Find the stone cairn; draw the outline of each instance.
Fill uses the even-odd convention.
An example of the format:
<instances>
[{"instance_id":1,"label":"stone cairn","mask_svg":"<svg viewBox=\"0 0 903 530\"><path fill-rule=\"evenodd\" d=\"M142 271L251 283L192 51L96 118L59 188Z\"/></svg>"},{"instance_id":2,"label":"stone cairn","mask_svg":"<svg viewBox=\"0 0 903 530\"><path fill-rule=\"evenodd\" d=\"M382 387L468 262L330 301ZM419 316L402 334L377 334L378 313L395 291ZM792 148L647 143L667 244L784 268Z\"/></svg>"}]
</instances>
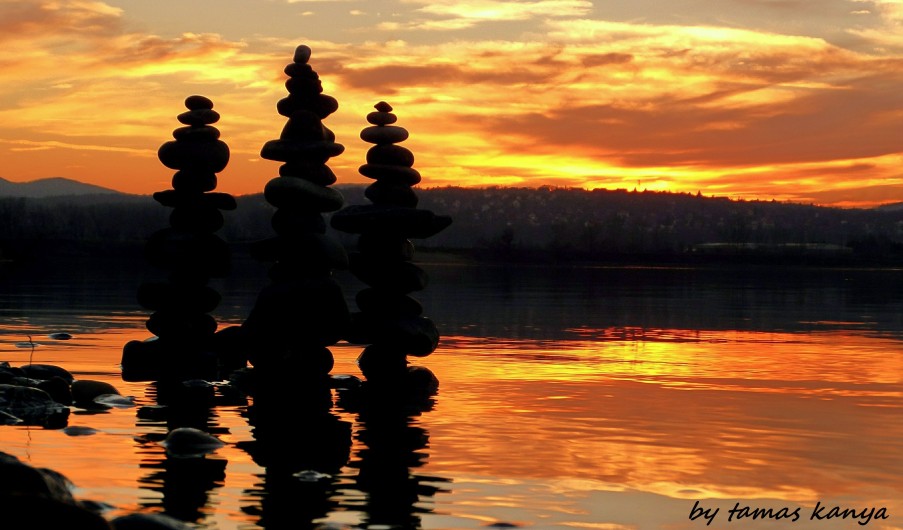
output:
<instances>
[{"instance_id":1,"label":"stone cairn","mask_svg":"<svg viewBox=\"0 0 903 530\"><path fill-rule=\"evenodd\" d=\"M242 327L258 391L269 391L275 388L299 388L299 382L314 383L328 391L329 375L335 360L328 347L339 341L348 322L348 310L341 289L332 277L332 270L348 268L347 255L340 243L327 235L324 213L338 210L345 204L342 195L330 186L337 179L327 164L328 159L343 153L344 146L335 142L335 134L322 124L322 120L337 110L338 104L334 98L324 94L318 75L308 63L311 53L309 46L301 45L296 48L293 62L286 66L288 96L277 103L277 111L288 119L279 139L266 142L261 151L262 158L282 162L278 176L267 183L264 190L265 200L276 208L272 220L275 237L257 242L251 250L258 260L274 263L269 272L271 283L263 289Z\"/></svg>"},{"instance_id":2,"label":"stone cairn","mask_svg":"<svg viewBox=\"0 0 903 530\"><path fill-rule=\"evenodd\" d=\"M439 333L433 322L422 315L422 305L408 294L426 288L427 276L424 270L412 263L415 248L409 238L427 238L445 229L452 222L450 217L437 215L430 211L417 208L418 199L412 187L421 181L421 174L413 168L414 156L411 151L396 144L408 139L409 133L405 128L393 125L398 119L389 104L380 101L366 118L372 126L362 129L361 139L375 145L368 150L365 164L358 169L361 174L376 181L365 189L365 195L373 204L346 207L332 217L331 224L337 230L359 235L357 243L358 251L350 256L350 271L368 286L357 294L356 301L360 312L354 312L347 340L352 343L368 345L358 359L358 363L371 388L402 389L428 393L434 392L438 382L429 369L408 366L407 356L425 357L438 347Z\"/></svg>"},{"instance_id":3,"label":"stone cairn","mask_svg":"<svg viewBox=\"0 0 903 530\"><path fill-rule=\"evenodd\" d=\"M158 157L165 166L177 170L172 180L172 189L155 193L153 197L160 204L173 209L169 219L170 226L151 235L146 246L146 256L151 265L169 272L168 281L143 283L138 289L138 302L153 312L145 326L158 339L145 341L131 341L124 346L122 361L122 378L128 381L179 381L198 378L212 378L217 376L218 360L211 345L218 324L210 314L222 299L216 290L207 285L211 278L225 276L231 267L228 245L214 233L224 225L223 211L236 208L235 200L230 194L212 192L217 184L217 176L227 165L230 153L227 145L219 139L220 133L212 124L219 120L219 114L213 110L213 102L204 96L194 95L184 100L188 111L179 115L178 119L184 126L173 131L174 141L165 142L159 149Z\"/></svg>"}]
</instances>

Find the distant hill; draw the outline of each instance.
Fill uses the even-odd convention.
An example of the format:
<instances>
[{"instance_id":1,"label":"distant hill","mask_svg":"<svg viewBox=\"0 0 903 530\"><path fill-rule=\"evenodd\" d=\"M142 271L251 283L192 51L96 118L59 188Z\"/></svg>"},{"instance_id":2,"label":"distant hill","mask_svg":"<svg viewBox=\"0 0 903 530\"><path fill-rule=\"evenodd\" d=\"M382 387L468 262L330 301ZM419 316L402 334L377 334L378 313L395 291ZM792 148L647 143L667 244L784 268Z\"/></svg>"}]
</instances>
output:
<instances>
[{"instance_id":1,"label":"distant hill","mask_svg":"<svg viewBox=\"0 0 903 530\"><path fill-rule=\"evenodd\" d=\"M0 177L0 197L48 198L52 197L98 195L127 195L117 191L99 186L83 183L73 180L60 177L53 177L23 183L12 182Z\"/></svg>"}]
</instances>

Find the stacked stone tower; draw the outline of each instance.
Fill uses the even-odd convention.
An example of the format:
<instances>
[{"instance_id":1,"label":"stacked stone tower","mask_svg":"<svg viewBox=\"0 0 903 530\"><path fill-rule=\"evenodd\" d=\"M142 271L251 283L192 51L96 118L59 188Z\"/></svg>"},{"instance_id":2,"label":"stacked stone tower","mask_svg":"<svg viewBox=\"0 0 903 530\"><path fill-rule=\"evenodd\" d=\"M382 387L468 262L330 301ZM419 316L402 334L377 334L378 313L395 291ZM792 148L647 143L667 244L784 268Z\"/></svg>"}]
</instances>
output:
<instances>
[{"instance_id":1,"label":"stacked stone tower","mask_svg":"<svg viewBox=\"0 0 903 530\"><path fill-rule=\"evenodd\" d=\"M340 209L344 201L341 193L330 187L337 179L327 164L328 159L342 153L344 148L321 122L338 108L337 100L324 94L318 75L308 63L312 50L303 44L296 49L293 62L286 66L288 96L277 103L277 111L288 119L279 139L267 142L260 153L263 158L283 162L278 176L267 183L264 192L265 198L276 210L271 220L276 236L256 243L252 251L258 259L273 263L269 273L272 282L262 290L254 307L242 327L259 386L269 386L288 377L296 384L299 378L309 381L327 381L334 362L329 347L340 339L348 322L348 310L341 289L331 276L335 268L347 268L347 257L342 246L326 234L325 213Z\"/></svg>"},{"instance_id":2,"label":"stacked stone tower","mask_svg":"<svg viewBox=\"0 0 903 530\"><path fill-rule=\"evenodd\" d=\"M179 115L178 119L184 126L173 131L174 140L164 143L158 150L159 160L169 168L177 170L172 180L172 189L154 193L154 200L173 209L169 219L170 226L151 235L146 246L146 256L151 264L168 272L168 281L145 283L139 287L138 300L142 306L154 312L145 325L158 339L148 341L130 341L124 348L122 361L123 379L132 381L155 380L178 380L213 377L217 370L217 359L211 348L211 340L217 328L216 320L209 314L220 303L220 295L207 284L211 278L226 276L230 266L229 250L225 242L214 233L223 226L224 219L221 210L235 209L237 203L230 194L212 192L217 186L217 174L227 166L230 153L227 145L219 139L220 133L212 124L220 119L209 98L195 95L184 100L188 111Z\"/></svg>"},{"instance_id":3,"label":"stacked stone tower","mask_svg":"<svg viewBox=\"0 0 903 530\"><path fill-rule=\"evenodd\" d=\"M428 370L408 367L407 355L422 357L434 352L438 344L439 334L433 322L422 315L422 305L409 294L427 287L427 275L424 270L413 264L414 248L410 238L427 238L446 228L452 219L417 207L418 199L412 187L421 181L421 175L413 168L414 156L411 151L397 144L408 138L408 130L393 124L398 120L389 104L381 101L367 117L371 126L362 130L361 139L375 145L368 150L367 161L358 171L363 175L376 181L364 191L371 204L347 207L333 216L330 224L338 230L358 235L358 251L350 257L350 271L369 287L357 293L356 300L360 312L353 314L348 341L367 345L359 359L359 365L368 382L380 386L401 388L417 384L425 388L435 384L435 379Z\"/></svg>"}]
</instances>

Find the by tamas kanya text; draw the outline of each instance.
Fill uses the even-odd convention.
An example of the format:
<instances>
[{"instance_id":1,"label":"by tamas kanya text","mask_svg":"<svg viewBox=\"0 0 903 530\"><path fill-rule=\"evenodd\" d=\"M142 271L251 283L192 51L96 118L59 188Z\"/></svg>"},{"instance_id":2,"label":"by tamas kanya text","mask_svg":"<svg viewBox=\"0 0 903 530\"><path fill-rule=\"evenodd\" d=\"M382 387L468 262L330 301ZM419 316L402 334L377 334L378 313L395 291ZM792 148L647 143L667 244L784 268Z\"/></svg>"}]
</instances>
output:
<instances>
[{"instance_id":1,"label":"by tamas kanya text","mask_svg":"<svg viewBox=\"0 0 903 530\"><path fill-rule=\"evenodd\" d=\"M846 507L824 505L819 501L809 512L800 507L765 508L741 505L738 501L727 513L726 521L731 522L746 520L762 520L769 519L786 522L796 522L807 516L809 521L817 521L837 519L846 519L855 520L860 525L864 526L875 520L888 520L889 516L885 507L850 508ZM707 526L711 524L719 513L720 508L704 508L697 500L690 512L689 519L693 521L700 519L705 520Z\"/></svg>"}]
</instances>

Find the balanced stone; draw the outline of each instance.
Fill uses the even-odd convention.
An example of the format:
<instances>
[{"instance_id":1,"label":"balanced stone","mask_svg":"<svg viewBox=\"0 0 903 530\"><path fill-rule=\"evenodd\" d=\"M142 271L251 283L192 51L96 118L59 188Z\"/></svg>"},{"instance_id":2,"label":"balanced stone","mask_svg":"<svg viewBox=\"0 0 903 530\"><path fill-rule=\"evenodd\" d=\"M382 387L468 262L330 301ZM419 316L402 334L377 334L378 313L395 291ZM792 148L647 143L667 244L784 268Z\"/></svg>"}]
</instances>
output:
<instances>
[{"instance_id":1,"label":"balanced stone","mask_svg":"<svg viewBox=\"0 0 903 530\"><path fill-rule=\"evenodd\" d=\"M331 221L333 227L341 231L361 234L371 230L394 234L410 238L427 238L443 230L452 222L448 216L438 216L428 210L422 210L411 208L374 205L361 205L346 208L334 215Z\"/></svg>"},{"instance_id":2,"label":"balanced stone","mask_svg":"<svg viewBox=\"0 0 903 530\"><path fill-rule=\"evenodd\" d=\"M206 285L193 284L183 285L175 285L170 282L148 282L139 286L137 297L139 304L150 310L173 310L180 309L191 312L206 313L213 311L221 301L221 295L214 289Z\"/></svg>"},{"instance_id":3,"label":"balanced stone","mask_svg":"<svg viewBox=\"0 0 903 530\"><path fill-rule=\"evenodd\" d=\"M409 261L413 259L415 249L413 243L405 237L389 231L382 232L370 231L360 235L357 245L359 250L364 254L380 261Z\"/></svg>"},{"instance_id":4,"label":"balanced stone","mask_svg":"<svg viewBox=\"0 0 903 530\"><path fill-rule=\"evenodd\" d=\"M193 95L188 97L185 101L185 105L189 110L193 110L212 109L214 105L212 101L208 98L201 95Z\"/></svg>"},{"instance_id":5,"label":"balanced stone","mask_svg":"<svg viewBox=\"0 0 903 530\"><path fill-rule=\"evenodd\" d=\"M404 294L425 289L428 282L428 277L423 269L409 262L381 262L370 259L362 254L350 254L349 259L349 270L363 282L373 287L389 290Z\"/></svg>"},{"instance_id":6,"label":"balanced stone","mask_svg":"<svg viewBox=\"0 0 903 530\"><path fill-rule=\"evenodd\" d=\"M326 231L326 223L322 216L319 212L292 208L282 208L273 213L271 220L271 226L277 234L284 235L292 235L302 233L311 233L324 234Z\"/></svg>"},{"instance_id":7,"label":"balanced stone","mask_svg":"<svg viewBox=\"0 0 903 530\"><path fill-rule=\"evenodd\" d=\"M376 288L367 288L358 292L355 298L356 303L359 309L365 313L372 313L376 314L383 313L395 315L414 316L418 316L422 314L423 308L419 301L407 295Z\"/></svg>"},{"instance_id":8,"label":"balanced stone","mask_svg":"<svg viewBox=\"0 0 903 530\"><path fill-rule=\"evenodd\" d=\"M359 167L359 171L362 175L372 179L383 181L392 184L396 184L406 186L413 186L421 182L422 177L418 171L410 167L382 164L365 164Z\"/></svg>"},{"instance_id":9,"label":"balanced stone","mask_svg":"<svg viewBox=\"0 0 903 530\"><path fill-rule=\"evenodd\" d=\"M369 143L378 144L391 144L403 142L409 137L408 131L401 127L389 125L387 126L374 126L363 129L360 134L361 139Z\"/></svg>"},{"instance_id":10,"label":"balanced stone","mask_svg":"<svg viewBox=\"0 0 903 530\"><path fill-rule=\"evenodd\" d=\"M387 145L377 145L369 149L366 156L368 164L392 165L409 167L413 166L415 159L413 153L405 147L389 144Z\"/></svg>"},{"instance_id":11,"label":"balanced stone","mask_svg":"<svg viewBox=\"0 0 903 530\"><path fill-rule=\"evenodd\" d=\"M279 175L300 178L321 186L328 186L335 183L337 179L333 171L329 167L324 164L307 164L303 162L284 163L279 169Z\"/></svg>"},{"instance_id":12,"label":"balanced stone","mask_svg":"<svg viewBox=\"0 0 903 530\"><path fill-rule=\"evenodd\" d=\"M306 98L291 93L289 96L280 100L277 104L277 112L285 117L289 117L295 112L299 110L308 110L315 113L320 119L324 119L338 109L338 102L332 97L321 93L317 97L310 101Z\"/></svg>"},{"instance_id":13,"label":"balanced stone","mask_svg":"<svg viewBox=\"0 0 903 530\"><path fill-rule=\"evenodd\" d=\"M302 44L302 45L297 46L294 53L293 60L296 63L300 63L304 64L308 63L312 53L311 47Z\"/></svg>"},{"instance_id":14,"label":"balanced stone","mask_svg":"<svg viewBox=\"0 0 903 530\"><path fill-rule=\"evenodd\" d=\"M223 170L228 163L230 155L228 146L220 140L210 142L195 142L187 143L176 141L166 142L158 149L158 157L163 164L172 169L181 170L206 171L217 173Z\"/></svg>"},{"instance_id":15,"label":"balanced stone","mask_svg":"<svg viewBox=\"0 0 903 530\"><path fill-rule=\"evenodd\" d=\"M212 172L207 172L177 171L172 178L172 186L175 190L180 191L201 193L211 191L216 188L218 181L216 174Z\"/></svg>"},{"instance_id":16,"label":"balanced stone","mask_svg":"<svg viewBox=\"0 0 903 530\"><path fill-rule=\"evenodd\" d=\"M309 64L291 62L284 69L285 74L292 78L309 76L314 78L319 79L318 75Z\"/></svg>"},{"instance_id":17,"label":"balanced stone","mask_svg":"<svg viewBox=\"0 0 903 530\"><path fill-rule=\"evenodd\" d=\"M284 140L293 140L301 142L313 142L322 141L327 138L325 128L319 118L311 112L302 110L297 112L290 117L283 129L280 138Z\"/></svg>"},{"instance_id":18,"label":"balanced stone","mask_svg":"<svg viewBox=\"0 0 903 530\"><path fill-rule=\"evenodd\" d=\"M367 115L366 119L370 123L378 126L391 125L397 121L397 116L391 113L387 112L372 112Z\"/></svg>"},{"instance_id":19,"label":"balanced stone","mask_svg":"<svg viewBox=\"0 0 903 530\"><path fill-rule=\"evenodd\" d=\"M334 211L340 209L344 203L344 199L340 192L334 189L317 185L301 178L287 177L277 177L268 182L264 190L264 194L266 201L278 208L286 207L290 208L309 209L320 212Z\"/></svg>"},{"instance_id":20,"label":"balanced stone","mask_svg":"<svg viewBox=\"0 0 903 530\"><path fill-rule=\"evenodd\" d=\"M186 126L174 130L172 134L176 140L191 141L211 141L219 139L220 135L220 132L217 128L209 126L198 127L194 126Z\"/></svg>"},{"instance_id":21,"label":"balanced stone","mask_svg":"<svg viewBox=\"0 0 903 530\"><path fill-rule=\"evenodd\" d=\"M195 208L176 208L170 215L170 224L173 228L193 232L214 232L220 229L224 224L224 216L218 209L205 205Z\"/></svg>"},{"instance_id":22,"label":"balanced stone","mask_svg":"<svg viewBox=\"0 0 903 530\"><path fill-rule=\"evenodd\" d=\"M330 141L320 141L301 143L279 139L267 141L261 151L261 157L270 160L286 162L307 161L324 163L330 158L340 155L344 150L344 146Z\"/></svg>"},{"instance_id":23,"label":"balanced stone","mask_svg":"<svg viewBox=\"0 0 903 530\"><path fill-rule=\"evenodd\" d=\"M376 181L365 189L365 196L376 205L415 208L420 200L410 186L389 183Z\"/></svg>"},{"instance_id":24,"label":"balanced stone","mask_svg":"<svg viewBox=\"0 0 903 530\"><path fill-rule=\"evenodd\" d=\"M209 125L217 122L220 118L219 113L211 109L195 109L182 113L177 116L178 121L186 125L197 126Z\"/></svg>"}]
</instances>

